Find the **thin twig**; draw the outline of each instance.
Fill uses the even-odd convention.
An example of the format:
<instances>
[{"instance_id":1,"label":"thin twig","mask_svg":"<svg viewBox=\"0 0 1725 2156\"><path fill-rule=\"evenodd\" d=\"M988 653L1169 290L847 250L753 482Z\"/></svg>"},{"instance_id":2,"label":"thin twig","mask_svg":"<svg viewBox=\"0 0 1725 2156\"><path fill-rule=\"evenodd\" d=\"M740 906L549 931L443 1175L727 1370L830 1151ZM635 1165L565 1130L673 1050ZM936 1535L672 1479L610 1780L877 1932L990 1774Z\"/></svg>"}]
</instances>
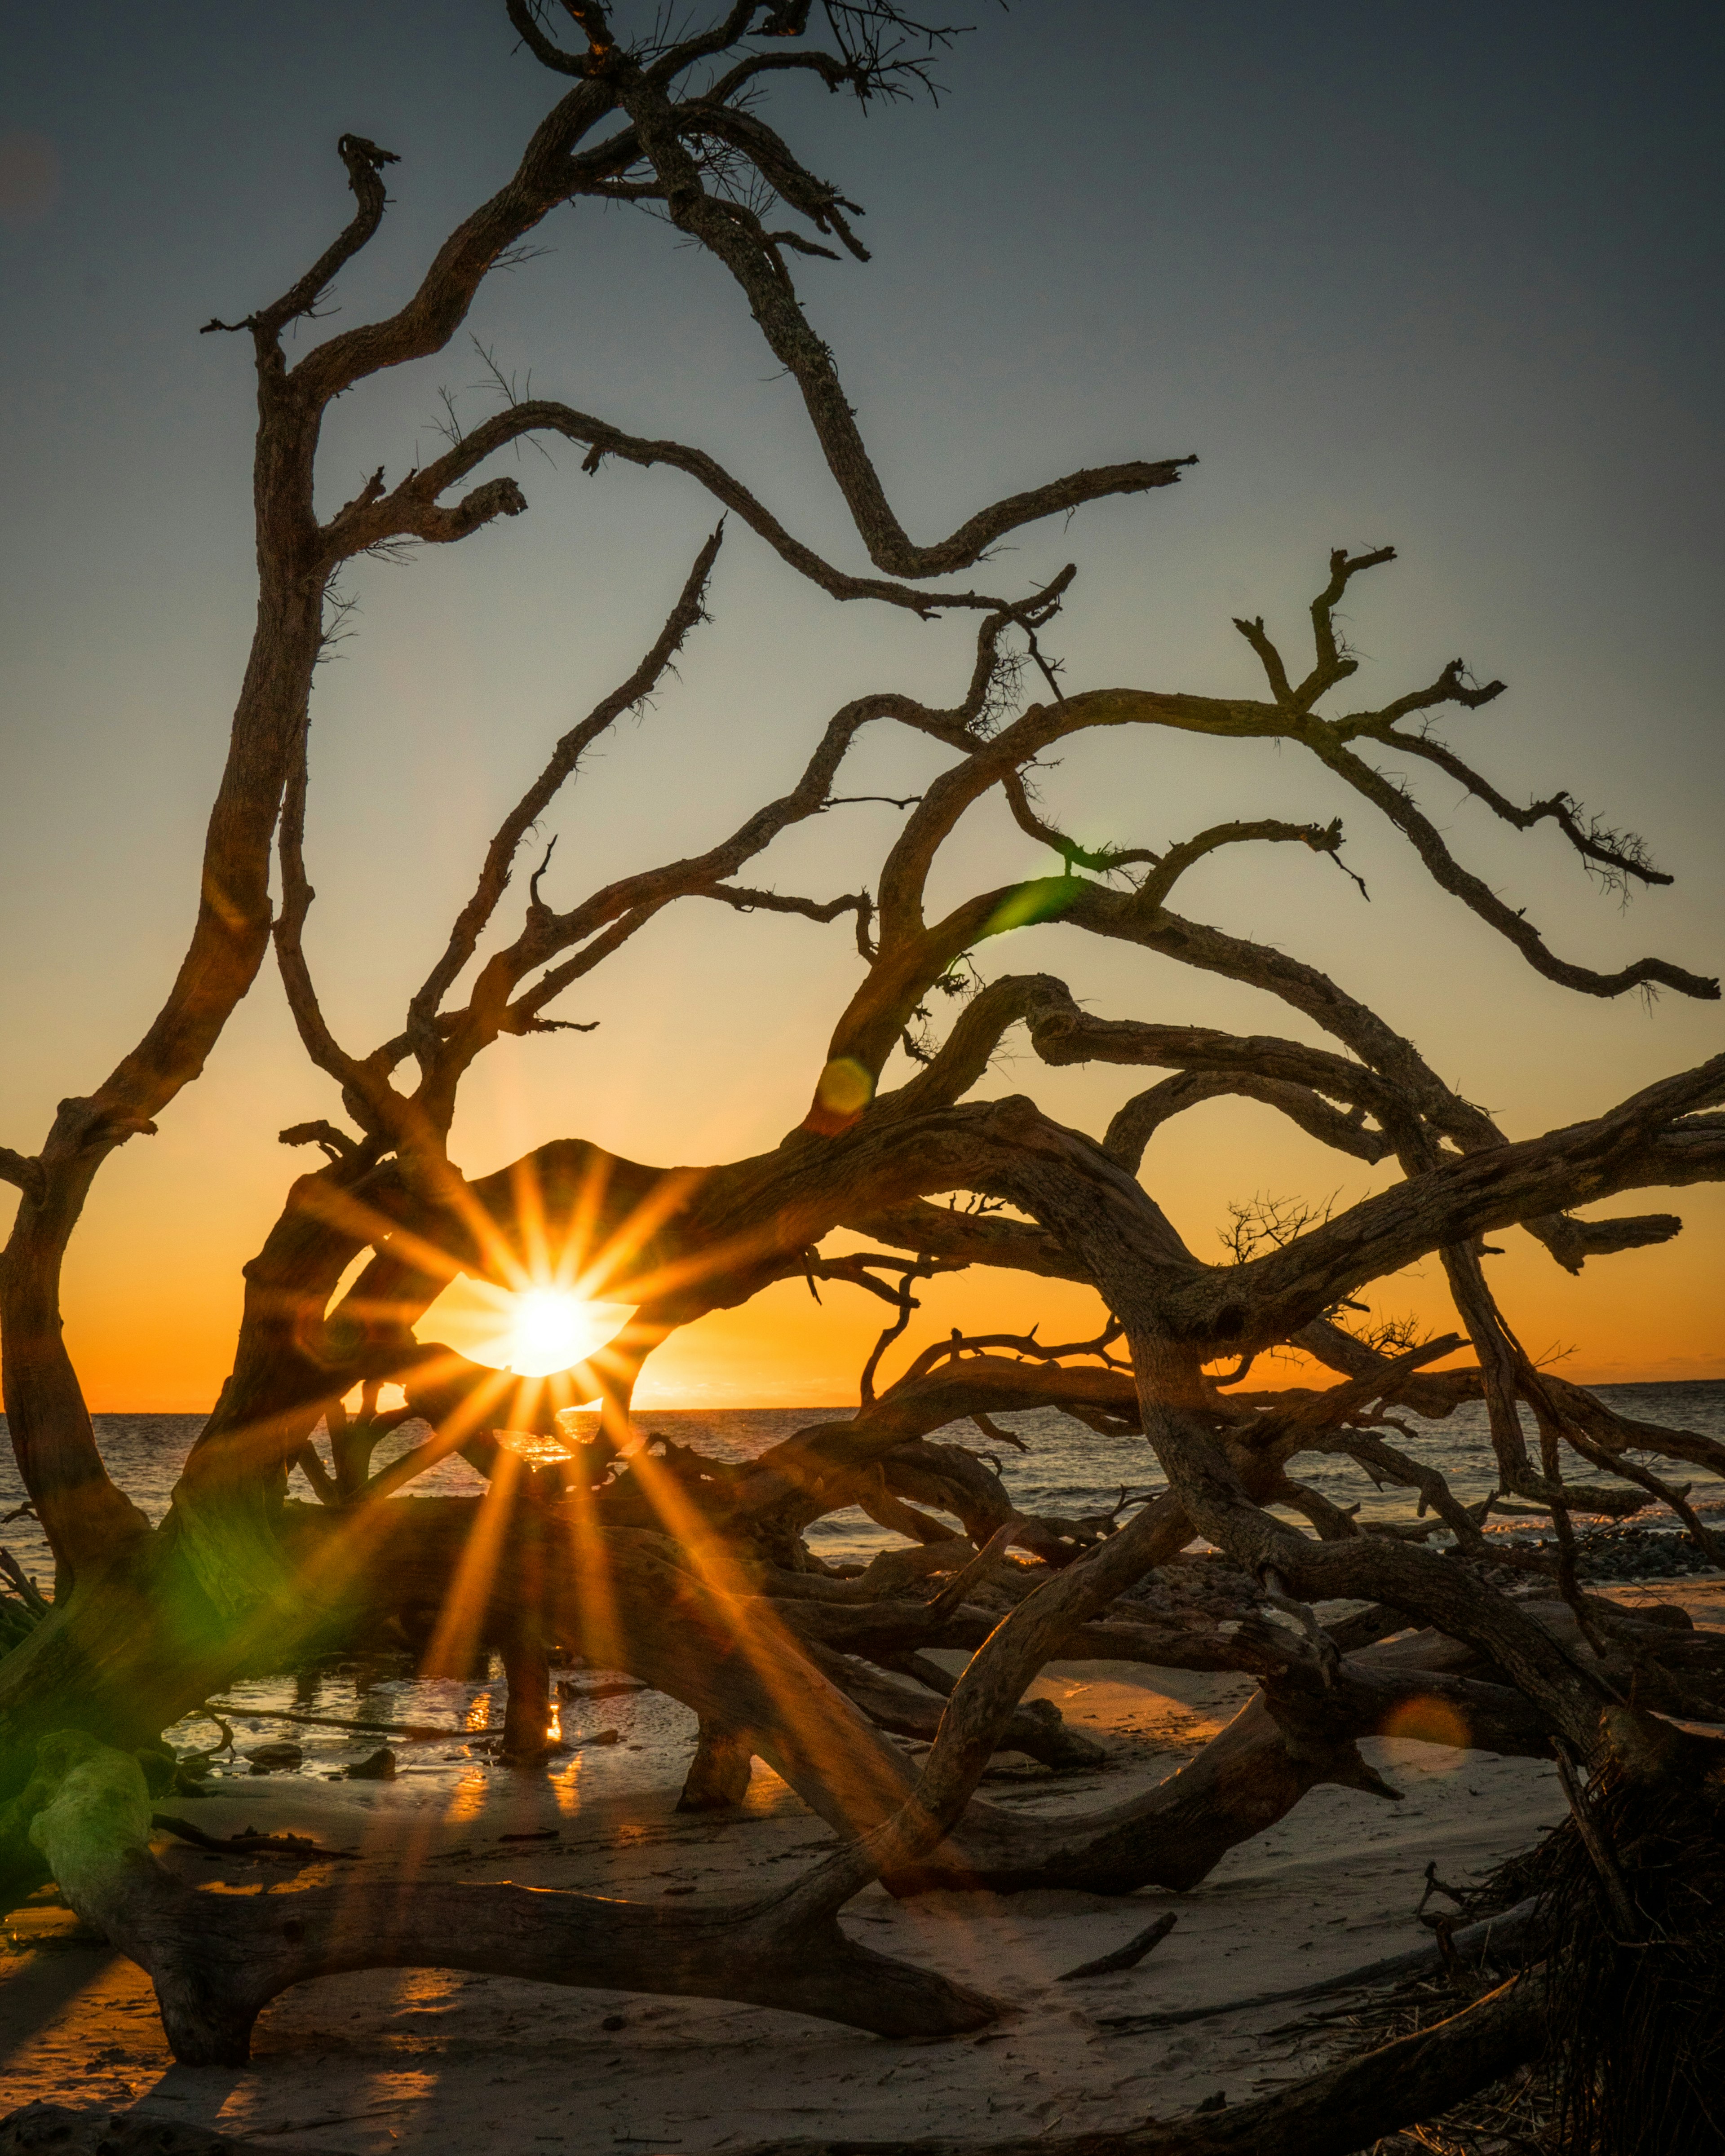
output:
<instances>
[{"instance_id":1,"label":"thin twig","mask_svg":"<svg viewBox=\"0 0 1725 2156\"><path fill-rule=\"evenodd\" d=\"M1066 1983L1131 1969L1146 1958L1171 1932L1178 1921L1176 1912L1164 1912L1120 1949L1063 1973L1055 1980Z\"/></svg>"}]
</instances>

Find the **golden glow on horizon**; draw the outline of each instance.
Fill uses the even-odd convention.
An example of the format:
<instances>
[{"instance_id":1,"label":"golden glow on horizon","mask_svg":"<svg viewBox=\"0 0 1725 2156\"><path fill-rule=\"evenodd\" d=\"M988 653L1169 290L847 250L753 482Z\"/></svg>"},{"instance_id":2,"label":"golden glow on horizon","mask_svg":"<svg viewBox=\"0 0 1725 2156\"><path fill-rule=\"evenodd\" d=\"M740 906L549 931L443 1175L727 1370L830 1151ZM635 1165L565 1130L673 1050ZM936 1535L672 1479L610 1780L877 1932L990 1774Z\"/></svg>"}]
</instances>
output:
<instances>
[{"instance_id":1,"label":"golden glow on horizon","mask_svg":"<svg viewBox=\"0 0 1725 2156\"><path fill-rule=\"evenodd\" d=\"M601 1174L588 1188L560 1193L554 1214L524 1178L516 1199L521 1234L507 1240L475 1204L468 1224L491 1280L458 1271L442 1250L394 1230L395 1248L449 1281L431 1307L405 1313L418 1338L499 1370L495 1391L485 1388L439 1435L452 1448L475 1427L526 1424L538 1410L516 1399L506 1363L531 1387L547 1365L516 1339L518 1297L566 1296L590 1312L588 1356L566 1365L562 1342L552 1351L550 1408L578 1407L639 1373L634 1408L836 1406L855 1401L857 1373L880 1331L874 1299L839 1291L815 1305L801 1279L779 1281L739 1306L718 1308L658 1344L628 1309L675 1297L696 1268L660 1246L660 1229L686 1194L681 1178L668 1175L634 1207L606 1209ZM279 1195L271 1183L208 1214L174 1211L146 1155L138 1157L145 1194L160 1209L160 1265L136 1265L135 1222L125 1209L95 1215L67 1271L66 1337L91 1409L99 1414L207 1413L232 1364L239 1257L255 1246L256 1219ZM1495 1283L1534 1342L1579 1343L1564 1374L1584 1384L1725 1377L1714 1306L1725 1254L1725 1188L1686 1192L1684 1237L1569 1276L1527 1238L1513 1238L1495 1265ZM1315 1145L1254 1105L1214 1102L1194 1112L1184 1147L1150 1163L1156 1195L1194 1251L1213 1246L1214 1192L1238 1177L1237 1149L1250 1140L1260 1181L1313 1188ZM1071 1338L1095 1333L1102 1320L1096 1296L1076 1284L979 1268L926 1283L918 1331L899 1345L905 1358L947 1331L1023 1330L1036 1317ZM1384 1285L1373 1301L1435 1332L1455 1326L1440 1270L1426 1265ZM1276 1383L1327 1382L1304 1358L1276 1365ZM1081 1127L1101 1127L1105 1098L1094 1114L1071 1116ZM0 1184L0 1223L13 1194Z\"/></svg>"}]
</instances>

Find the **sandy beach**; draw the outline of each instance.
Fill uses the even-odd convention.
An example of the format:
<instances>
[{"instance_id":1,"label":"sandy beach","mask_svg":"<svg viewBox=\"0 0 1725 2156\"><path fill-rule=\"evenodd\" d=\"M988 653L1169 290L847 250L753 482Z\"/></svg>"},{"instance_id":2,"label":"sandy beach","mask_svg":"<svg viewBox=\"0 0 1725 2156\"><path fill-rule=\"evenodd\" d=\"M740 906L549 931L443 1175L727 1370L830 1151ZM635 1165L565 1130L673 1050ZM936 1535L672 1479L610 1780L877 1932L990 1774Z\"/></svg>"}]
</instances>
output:
<instances>
[{"instance_id":1,"label":"sandy beach","mask_svg":"<svg viewBox=\"0 0 1725 2156\"><path fill-rule=\"evenodd\" d=\"M8 2108L33 2100L210 2125L274 2143L362 2155L413 2146L536 2156L549 2149L707 2152L775 2136L913 2137L942 2129L988 2138L1173 2117L1219 2093L1238 2102L1312 2066L1312 2041L1272 2035L1290 2010L1266 2006L1161 2032L1111 2031L1109 2017L1217 2002L1323 1978L1424 1942L1414 1917L1428 1862L1448 1880L1472 1879L1528 1843L1564 1809L1553 1768L1543 1763L1373 1739L1365 1753L1404 1795L1399 1804L1337 1788L1320 1789L1191 1892L947 1894L897 1902L875 1886L851 1904L844 1922L872 1946L936 1966L1007 2001L1012 2011L980 2037L927 2044L883 2041L808 2018L727 2004L557 1988L444 1971L373 1972L299 1987L265 2010L246 2070L182 2069L170 2059L143 1974L51 1907L15 1915L0 1974L0 2081ZM616 1742L583 1743L548 1774L526 1774L406 1747L393 1783L270 1775L224 1782L187 1813L213 1836L254 1827L314 1834L323 1846L362 1852L340 1866L211 1856L162 1836L162 1859L212 1891L276 1894L362 1867L420 1865L454 1876L622 1894L734 1894L791 1874L831 1838L777 1778L757 1763L747 1807L726 1817L678 1816L674 1807L693 1718L660 1696L634 1693L565 1710L570 1736L615 1730ZM1050 1666L1034 1689L1109 1746L1106 1770L1059 1779L1005 1758L990 1772L990 1801L1045 1812L1101 1808L1173 1770L1247 1696L1247 1680L1073 1662ZM1179 1917L1171 1937L1136 1970L1068 1984L1060 1974L1119 1947L1164 1909ZM1725 1582L1692 1580L1613 1590L1625 1604L1676 1601L1701 1625L1725 1630Z\"/></svg>"}]
</instances>

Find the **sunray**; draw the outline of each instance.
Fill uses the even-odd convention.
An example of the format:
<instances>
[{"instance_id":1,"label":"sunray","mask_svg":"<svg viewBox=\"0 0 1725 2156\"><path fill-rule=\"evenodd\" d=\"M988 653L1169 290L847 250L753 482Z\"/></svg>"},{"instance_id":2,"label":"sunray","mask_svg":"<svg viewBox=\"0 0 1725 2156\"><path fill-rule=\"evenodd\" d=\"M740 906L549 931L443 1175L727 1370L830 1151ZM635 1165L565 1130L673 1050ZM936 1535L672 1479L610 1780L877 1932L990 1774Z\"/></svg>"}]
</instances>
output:
<instances>
[{"instance_id":1,"label":"sunray","mask_svg":"<svg viewBox=\"0 0 1725 2156\"><path fill-rule=\"evenodd\" d=\"M422 1676L461 1676L471 1666L512 1511L515 1491L525 1464L506 1448L499 1451L485 1494L480 1502L475 1522L464 1544L460 1561L443 1601L437 1624L421 1663Z\"/></svg>"}]
</instances>

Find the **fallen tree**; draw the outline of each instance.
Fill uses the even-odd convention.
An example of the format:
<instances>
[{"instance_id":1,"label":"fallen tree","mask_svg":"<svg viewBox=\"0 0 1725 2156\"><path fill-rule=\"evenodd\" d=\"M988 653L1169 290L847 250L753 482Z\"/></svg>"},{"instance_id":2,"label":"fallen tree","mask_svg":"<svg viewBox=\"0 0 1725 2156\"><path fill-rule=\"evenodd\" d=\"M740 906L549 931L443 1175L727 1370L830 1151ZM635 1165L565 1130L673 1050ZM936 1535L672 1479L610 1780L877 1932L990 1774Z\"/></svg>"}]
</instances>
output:
<instances>
[{"instance_id":1,"label":"fallen tree","mask_svg":"<svg viewBox=\"0 0 1725 2156\"><path fill-rule=\"evenodd\" d=\"M337 1969L425 1963L819 2011L864 2030L950 2034L985 2021L992 2004L847 1941L838 1912L865 1886L1191 1886L1317 1784L1394 1799L1358 1742L1384 1727L1553 1758L1621 1789L1630 1757L1705 1821L1718 1755L1699 1739L1672 1748L1657 1714L1725 1721L1725 1656L1691 1631L1586 1595L1575 1573L1571 1517L1671 1505L1706 1555L1718 1543L1653 1459L1725 1471L1725 1446L1621 1416L1527 1356L1485 1280L1481 1240L1512 1224L1568 1268L1670 1239L1667 1213L1582 1219L1575 1209L1623 1194L1725 1178L1725 1056L1651 1086L1582 1122L1514 1137L1444 1081L1411 1040L1299 957L1175 913L1189 868L1236 845L1291 844L1344 870L1341 819L1241 819L1159 849L1068 838L1030 775L1056 744L1105 729L1128 757L1142 735L1167 728L1229 742L1274 741L1313 757L1345 800L1387 820L1437 886L1540 974L1581 994L1718 986L1656 957L1602 974L1558 952L1455 855L1409 789L1385 775L1369 747L1431 764L1522 829L1550 824L1587 869L1624 889L1670 880L1563 793L1522 807L1430 731L1503 685L1478 685L1461 662L1371 710L1337 712L1330 699L1358 670L1336 628L1354 580L1384 568L1390 549L1330 555L1307 660L1292 663L1260 619L1237 624L1264 690L1223 699L1137 687L1065 693L1042 646L1074 572L1029 593L932 588L972 570L1004 536L1055 511L1171 485L1189 459L1133 461L1068 475L969 516L947 539L918 545L902 530L877 477L830 354L807 320L788 265L827 240L860 257L853 209L762 118L757 94L788 72L866 99L902 89L922 66L919 27L889 6L739 5L669 42L630 44L603 9L567 2L565 47L525 0L507 15L530 58L565 85L514 174L447 239L396 314L313 343L290 364L283 338L361 255L385 214L386 149L346 135L338 152L356 207L345 231L279 300L213 331L249 339L258 401L259 624L201 865L192 938L162 1011L140 1043L87 1095L67 1099L37 1151L0 1152L20 1192L0 1279L7 1407L22 1474L57 1564L53 1602L0 1658L0 1887L13 1900L49 1877L149 1973L183 2059L243 2060L256 2013L282 1989ZM975 631L954 702L939 708L896 690L848 702L784 788L702 852L649 865L555 905L547 856L511 911L511 877L531 834L584 756L651 694L706 618L723 524L701 549L640 665L552 749L499 826L436 963L373 1045L339 1038L305 952L312 670L344 564L405 543L456 543L527 502L511 477L446 499L501 449L551 434L605 459L671 466L834 601L964 616ZM735 1804L758 1756L840 1833L838 1850L777 1897L667 1910L480 1886L308 1889L268 1907L196 1893L156 1864L146 1779L161 1732L240 1670L390 1622L430 1666L500 1649L509 1682L506 1753L524 1767L544 1755L552 1666L560 1656L622 1670L691 1707L700 1719L684 1804ZM507 251L573 201L650 205L730 275L795 384L850 520L878 575L827 562L706 453L539 399L515 401L391 488L382 471L321 522L311 505L321 424L333 399L381 371L444 349ZM103 1163L155 1124L214 1050L271 949L311 1064L339 1086L352 1127L310 1121L281 1133L324 1163L297 1178L245 1269L232 1374L152 1529L107 1474L59 1328L63 1262ZM536 1035L561 997L668 908L690 900L850 924L860 978L839 1015L799 1127L769 1152L728 1163L656 1166L618 1158L578 1136L471 1174L449 1151L459 1090L475 1060L503 1036ZM783 1279L872 1294L891 1309L854 1414L738 1465L655 1438L632 1411L648 1357L675 1332ZM1004 1748L1064 1767L1095 1762L1028 1686L1050 1659L1080 1656L1230 1671L1255 1681L1255 1697L1218 1738L1159 1787L1057 1825L1014 1817L977 1798L983 1768ZM1203 1262L1183 1241L1139 1178L1146 1147L1164 1122L1219 1096L1268 1105L1337 1152L1400 1178L1330 1218L1240 1215L1232 1263ZM1286 2137L1321 2114L1340 2150L1428 2113L1533 2052L1567 1963L1409 2043L1283 2093L1280 2143L1219 2124L1154 2129L1132 2148L1296 2145ZM418 1331L459 1272L509 1288L532 1277L536 1250L578 1249L594 1291L635 1307L619 1341L588 1364L525 1382L466 1360ZM1054 922L1278 998L1329 1045L1082 1009L1045 972L983 978L999 937ZM906 729L947 761L906 811L869 891L790 895L744 880L774 840L846 804L834 792L865 727ZM995 1418L1055 1407L1082 1425L1143 1436L1159 1488L1089 1519L1026 1515L995 1466L952 1432L1011 1441ZM940 1272L985 1265L1092 1287L1107 1315L1094 1339L952 1337L888 1382L916 1286ZM1548 1507L1559 1554L1510 1553L1405 1442L1397 1417L1482 1399L1502 1495ZM1103 1063L1165 1073L1125 1101L1100 1133L1067 1128L1029 1100L970 1098L1009 1032L1047 1065ZM942 849L977 804L998 797L1057 870L978 891L940 913L928 898ZM1463 1332L1425 1342L1350 1332L1339 1322L1386 1275L1440 1258ZM1374 1530L1295 1472L1301 1456L1339 1457L1415 1495L1430 1524ZM865 1569L822 1563L808 1530L852 1504L902 1540ZM1337 1381L1242 1389L1257 1358L1291 1346ZM480 1499L425 1498L415 1478L459 1450L486 1480ZM382 1440L416 1418L424 1435L378 1468ZM575 1442L568 1410L598 1402L598 1425ZM769 230L762 203L820 235Z\"/></svg>"}]
</instances>

